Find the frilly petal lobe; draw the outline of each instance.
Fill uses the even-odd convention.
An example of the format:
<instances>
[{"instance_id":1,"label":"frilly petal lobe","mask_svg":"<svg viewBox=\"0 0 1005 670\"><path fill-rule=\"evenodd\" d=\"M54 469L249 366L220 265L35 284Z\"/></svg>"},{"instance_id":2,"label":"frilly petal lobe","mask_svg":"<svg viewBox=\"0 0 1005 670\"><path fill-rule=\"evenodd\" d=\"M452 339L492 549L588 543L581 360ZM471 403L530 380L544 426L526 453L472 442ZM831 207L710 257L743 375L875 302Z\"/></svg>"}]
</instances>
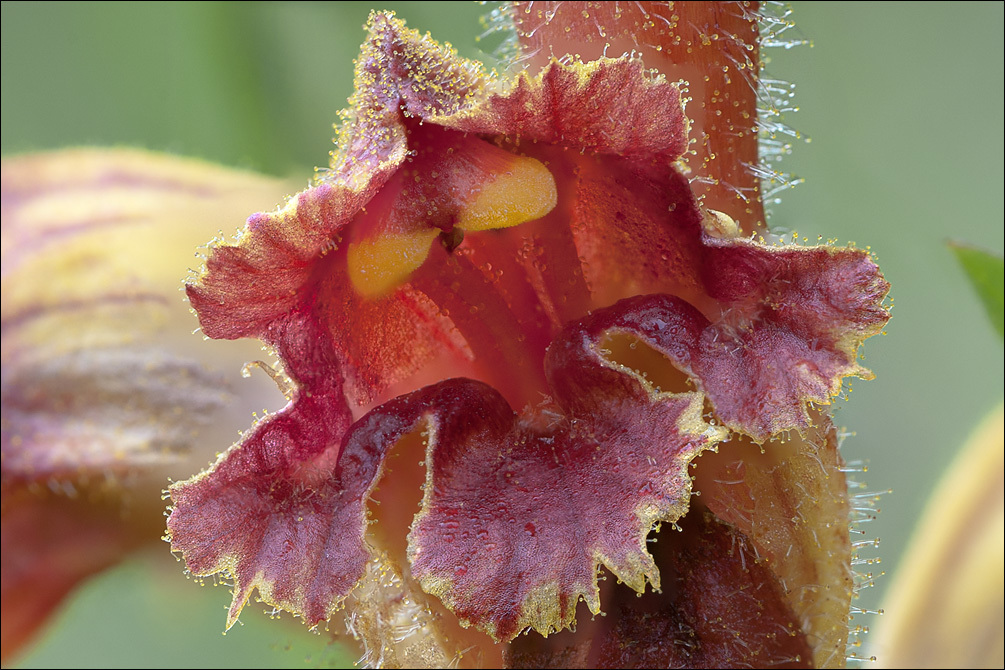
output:
<instances>
[{"instance_id":1,"label":"frilly petal lobe","mask_svg":"<svg viewBox=\"0 0 1005 670\"><path fill-rule=\"evenodd\" d=\"M338 384L326 375L314 375L284 412L261 422L243 442L231 448L209 473L171 488L175 507L168 524L173 548L182 552L191 571L199 575L227 571L235 580L231 625L255 587L265 601L301 615L310 626L328 618L358 581L371 554L366 537L366 502L379 479L383 460L400 437L422 428L426 438L427 490L408 543L412 571L427 592L435 594L465 622L507 641L528 626L545 633L571 625L580 596L595 613L600 609L596 570L601 562L632 587L642 592L647 581L658 587L659 575L645 548L645 538L656 523L677 521L687 509L690 489L687 463L725 434L703 422L698 394L662 394L601 356L602 321L595 317L570 326L552 345L547 374L555 381L556 403L518 416L494 389L474 380L448 380L385 403L348 428L348 408L328 405L334 395L323 384ZM296 341L315 342L314 324L296 323ZM330 361L316 361L312 369L336 370ZM280 354L289 355L288 342L280 338Z\"/></svg>"},{"instance_id":2,"label":"frilly petal lobe","mask_svg":"<svg viewBox=\"0 0 1005 670\"><path fill-rule=\"evenodd\" d=\"M363 492L368 479L363 472L344 480L338 474L341 437L351 422L351 414L340 389L342 380L326 334L309 316L299 316L270 332L280 357L293 364L284 371L296 385L292 402L278 413L261 421L237 444L224 453L210 470L188 481L170 487L174 508L167 524L173 550L182 552L190 571L199 576L227 572L234 580L234 597L227 624L232 626L255 587L266 601L302 616L311 626L329 617L345 593L356 583L368 556L354 550L350 533L347 547L331 529L362 525Z\"/></svg>"}]
</instances>

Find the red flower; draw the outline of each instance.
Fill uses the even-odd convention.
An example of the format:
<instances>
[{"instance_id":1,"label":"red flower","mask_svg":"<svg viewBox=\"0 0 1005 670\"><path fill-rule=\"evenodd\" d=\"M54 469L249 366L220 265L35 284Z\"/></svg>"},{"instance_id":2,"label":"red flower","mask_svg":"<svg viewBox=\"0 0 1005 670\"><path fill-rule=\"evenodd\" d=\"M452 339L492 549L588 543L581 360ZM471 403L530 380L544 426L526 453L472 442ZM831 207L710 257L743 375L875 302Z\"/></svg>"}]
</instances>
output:
<instances>
[{"instance_id":1,"label":"red flower","mask_svg":"<svg viewBox=\"0 0 1005 670\"><path fill-rule=\"evenodd\" d=\"M886 284L868 254L855 248L770 246L749 236L762 225L756 174L756 17L740 5L688 5L679 15L653 6L641 14L614 5L565 7L575 22L533 5L514 10L527 47L557 25L584 39L595 24L604 39L659 37L667 46L666 74L710 72L690 90L704 104L689 132L702 138L685 176L688 126L678 87L636 56L554 59L511 80L491 75L386 14L373 14L356 72L357 86L331 169L277 212L252 216L236 244L216 246L188 295L206 334L215 338L258 337L275 349L290 404L257 424L208 471L171 488L170 540L194 574L228 573L235 583L229 626L253 593L315 626L348 606L350 627L385 664L447 663L475 644L483 662L516 664L713 665L843 662L850 583L845 487L830 419L816 407L840 392L843 376L870 374L855 362L860 342L884 326ZM603 569L641 595L649 583L656 594L638 599L601 578ZM579 635L516 637L527 628L546 635L574 627L579 601ZM662 522L684 529L649 550ZM603 624L583 622L602 608L611 614Z\"/></svg>"}]
</instances>

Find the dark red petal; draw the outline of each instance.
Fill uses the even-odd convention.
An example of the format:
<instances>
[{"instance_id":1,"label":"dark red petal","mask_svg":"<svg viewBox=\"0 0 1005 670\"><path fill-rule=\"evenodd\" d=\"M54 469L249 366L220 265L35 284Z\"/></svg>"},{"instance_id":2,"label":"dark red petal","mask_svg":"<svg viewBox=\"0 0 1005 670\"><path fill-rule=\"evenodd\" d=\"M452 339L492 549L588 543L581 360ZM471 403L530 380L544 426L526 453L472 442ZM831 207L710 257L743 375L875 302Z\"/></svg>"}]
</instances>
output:
<instances>
[{"instance_id":1,"label":"dark red petal","mask_svg":"<svg viewBox=\"0 0 1005 670\"><path fill-rule=\"evenodd\" d=\"M485 73L480 63L459 59L454 51L404 27L404 23L388 15L373 14L369 26L370 33L357 67L357 92L353 99L359 132L351 126L354 140L361 137L355 133L372 131L376 140L397 135L379 127L400 104L406 114L465 132L507 136L518 140L539 141L598 153L663 157L672 162L687 149L687 128L677 86L663 78L648 76L640 59L600 59L589 62L551 63L535 76L521 75L514 84ZM346 157L354 167L358 159L353 156L354 143ZM367 162L373 168L382 163L373 158Z\"/></svg>"},{"instance_id":2,"label":"dark red petal","mask_svg":"<svg viewBox=\"0 0 1005 670\"><path fill-rule=\"evenodd\" d=\"M760 561L756 550L743 533L716 519L711 513L694 510L681 523L682 534L662 532L654 548L660 568L667 576L663 594L648 594L639 599L625 588L614 588L606 617L584 623L576 633L563 633L551 640L523 636L512 643L505 659L508 667L547 667L626 668L682 667L697 668L767 667L814 668L811 648L800 627L800 620L785 601L783 588L769 566Z\"/></svg>"},{"instance_id":3,"label":"dark red petal","mask_svg":"<svg viewBox=\"0 0 1005 670\"><path fill-rule=\"evenodd\" d=\"M799 324L788 320L784 303L775 310L758 305L757 321L746 321L741 307L712 323L689 303L675 296L653 295L626 299L594 315L608 328L624 330L638 336L666 356L680 370L692 376L699 389L707 395L719 419L731 429L744 433L761 442L780 432L793 429L805 430L813 425L807 409L808 403L827 403L840 390L841 378L850 374L869 375L854 361L859 339L884 323L888 314L878 306L886 285L871 268L876 268L865 254L853 254L847 263L865 264L864 277L882 286L871 296L863 290L862 302L873 301L841 314L861 318L859 323L830 330L835 321L809 322L810 314ZM819 253L830 255L828 249L794 251L812 256ZM817 285L810 292L825 293L833 287ZM771 250L756 250L770 261ZM875 322L867 308L875 306Z\"/></svg>"},{"instance_id":4,"label":"dark red petal","mask_svg":"<svg viewBox=\"0 0 1005 670\"><path fill-rule=\"evenodd\" d=\"M881 332L890 316L883 303L889 287L869 253L853 248L784 246L768 248L746 240L719 240L706 238L707 254L703 268L706 288L725 308L713 331L704 333L701 345L702 361L694 368L716 410L728 425L761 441L786 429L806 430L811 424L807 404L827 404L841 391L842 379L847 376L872 377L872 373L857 363L858 349L865 339Z\"/></svg>"},{"instance_id":5,"label":"dark red petal","mask_svg":"<svg viewBox=\"0 0 1005 670\"><path fill-rule=\"evenodd\" d=\"M363 124L362 131L379 129L376 125L385 122L375 114L386 114L397 117L400 108L408 115L423 118L453 114L477 102L484 89L493 79L479 62L459 58L455 50L413 30L407 29L404 23L391 13L373 12L367 24L368 35L356 66L356 91L349 102L357 111L356 122ZM379 141L386 133L378 133L372 138Z\"/></svg>"},{"instance_id":6,"label":"dark red petal","mask_svg":"<svg viewBox=\"0 0 1005 670\"><path fill-rule=\"evenodd\" d=\"M594 612L599 609L596 569L601 562L637 591L660 580L645 547L645 537L656 523L679 519L688 508L690 485L687 463L724 434L702 422L699 394L662 394L604 359L599 346L604 333L590 319L572 326L552 345L547 371L555 387L556 401L518 416L494 389L469 379L443 382L382 405L351 427L340 452L335 441L346 431L348 408L332 401L340 381L332 355L325 356L317 325L307 317L276 334L281 356L304 367L287 371L301 387L291 407L259 424L251 435L227 452L210 472L171 488L175 506L168 525L173 544L196 575L228 571L235 580L231 624L256 586L266 602L299 613L311 626L328 617L363 574L370 552L366 543L366 501L376 484L385 454L400 437L422 426L426 432L427 490L408 543L413 572L425 590L441 598L462 620L507 641L528 626L547 633L570 625L581 596Z\"/></svg>"},{"instance_id":7,"label":"dark red petal","mask_svg":"<svg viewBox=\"0 0 1005 670\"><path fill-rule=\"evenodd\" d=\"M289 312L304 300L301 291L309 279L317 259L336 246L346 225L376 192L376 187L357 192L343 186L320 185L291 199L284 208L276 212L256 214L250 217L237 245L218 245L213 247L202 275L187 287L189 299L199 315L203 330L209 337L229 339L261 335L272 322ZM382 184L390 175L383 175Z\"/></svg>"},{"instance_id":8,"label":"dark red petal","mask_svg":"<svg viewBox=\"0 0 1005 670\"><path fill-rule=\"evenodd\" d=\"M567 63L552 61L535 76L523 74L505 92L489 94L475 106L454 114L429 118L431 122L467 132L505 136L520 142L543 142L598 154L653 158L672 162L681 156L687 148L687 126L677 85L650 74L639 59L621 58Z\"/></svg>"},{"instance_id":9,"label":"dark red petal","mask_svg":"<svg viewBox=\"0 0 1005 670\"><path fill-rule=\"evenodd\" d=\"M702 422L699 394L661 394L637 377L606 360L600 346L605 333L596 318L570 325L550 347L546 369L555 394L554 402L517 416L497 394L470 382L447 382L434 400L419 392L408 403L428 402L432 418L428 428L427 479L422 507L408 537L412 572L426 591L438 596L462 620L501 640L510 640L528 626L544 634L572 625L580 598L595 614L600 609L597 566L603 564L624 582L641 593L647 581L657 589L661 581L644 542L654 524L677 521L688 508L690 481L686 463L723 437L722 432Z\"/></svg>"},{"instance_id":10,"label":"dark red petal","mask_svg":"<svg viewBox=\"0 0 1005 670\"><path fill-rule=\"evenodd\" d=\"M275 328L270 334L281 358L290 362L286 372L298 386L294 401L280 412L259 422L240 442L229 449L209 471L170 488L174 507L167 523L173 550L182 552L190 571L198 576L226 572L234 581L233 599L227 625L232 625L255 587L266 601L302 616L311 626L329 617L347 591L357 582L367 555L353 552L352 533L347 546L340 544L342 529L362 524L363 495L368 479L363 472L344 481L335 474L341 439L352 418L341 392L342 381L328 334L306 314Z\"/></svg>"},{"instance_id":11,"label":"dark red petal","mask_svg":"<svg viewBox=\"0 0 1005 670\"><path fill-rule=\"evenodd\" d=\"M695 348L687 370L695 376L724 423L761 441L782 431L809 428L808 404L828 404L840 391L844 376L872 377L857 361L859 345L867 338L881 331L890 316L883 303L889 287L869 253L852 247L770 246L738 237L735 225L726 217L701 210L686 179L670 165L617 157L574 154L536 146L527 152L548 164L558 183L559 205L547 221L571 232L593 306L605 306L630 295L665 292L684 298L705 316L701 341L687 345ZM560 263L542 273L556 284L561 276L576 276Z\"/></svg>"},{"instance_id":12,"label":"dark red petal","mask_svg":"<svg viewBox=\"0 0 1005 670\"><path fill-rule=\"evenodd\" d=\"M889 287L869 253L852 247L767 246L729 234L730 221L701 211L687 182L673 167L622 158L538 153L549 158L555 176L570 173L569 179L558 178L560 199L573 189L567 217L594 305L606 305L630 295L665 292L684 298L705 316L701 341L688 344L695 349L687 369L699 380L722 422L761 441L781 431L808 428L807 403L826 404L840 392L843 376L872 377L857 361L858 348L865 339L881 331L890 316L883 304Z\"/></svg>"}]
</instances>

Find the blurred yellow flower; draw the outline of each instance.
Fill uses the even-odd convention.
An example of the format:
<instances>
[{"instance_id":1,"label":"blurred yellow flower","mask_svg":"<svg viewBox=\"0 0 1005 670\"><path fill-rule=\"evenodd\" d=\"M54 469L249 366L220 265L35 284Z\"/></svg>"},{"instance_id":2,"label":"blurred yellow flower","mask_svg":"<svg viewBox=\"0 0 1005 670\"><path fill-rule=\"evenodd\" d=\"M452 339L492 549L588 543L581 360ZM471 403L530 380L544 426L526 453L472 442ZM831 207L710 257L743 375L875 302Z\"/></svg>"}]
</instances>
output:
<instances>
[{"instance_id":1,"label":"blurred yellow flower","mask_svg":"<svg viewBox=\"0 0 1005 670\"><path fill-rule=\"evenodd\" d=\"M186 267L195 264L194 252L222 227L240 224L251 202L270 206L282 198L287 187L282 181L195 161L132 150L80 149L3 159L2 168L2 592L2 648L5 661L33 635L49 613L80 580L118 562L131 548L160 539L164 506L159 495L169 476L180 476L210 459L212 439L230 440L249 403L261 402L248 385L235 397L226 377L259 352L255 346L223 351L190 335L197 324L179 290Z\"/></svg>"},{"instance_id":2,"label":"blurred yellow flower","mask_svg":"<svg viewBox=\"0 0 1005 670\"><path fill-rule=\"evenodd\" d=\"M885 616L880 619L869 642L879 668L992 668L1005 666L1005 408L1000 404L977 428L931 495L900 567L895 574L884 603Z\"/></svg>"}]
</instances>

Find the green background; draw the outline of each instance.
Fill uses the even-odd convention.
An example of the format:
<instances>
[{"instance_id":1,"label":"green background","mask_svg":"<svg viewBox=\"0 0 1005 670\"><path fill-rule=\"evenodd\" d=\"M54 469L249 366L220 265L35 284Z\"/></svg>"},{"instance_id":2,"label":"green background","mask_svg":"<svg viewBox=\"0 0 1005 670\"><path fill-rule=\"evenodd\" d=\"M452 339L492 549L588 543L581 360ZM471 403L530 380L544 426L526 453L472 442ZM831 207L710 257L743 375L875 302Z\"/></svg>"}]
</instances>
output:
<instances>
[{"instance_id":1,"label":"green background","mask_svg":"<svg viewBox=\"0 0 1005 670\"><path fill-rule=\"evenodd\" d=\"M796 83L799 111L785 119L813 141L797 145L783 168L807 180L773 207L771 225L815 240L817 235L871 246L892 286L895 306L887 334L866 344L866 361L878 379L855 383L849 402L838 401L837 422L857 434L845 442L845 458L869 460L869 489L894 491L882 498L880 519L866 527L868 538L881 537L882 569L893 572L929 491L971 429L1002 395L1003 348L945 243L950 237L1003 253L1003 61L1001 53L1002 3L795 3L793 14L799 33L814 45L769 51L768 73ZM2 4L2 153L8 154L75 145L130 145L207 158L222 163L308 179L314 165L327 165L333 121L351 91L351 70L369 8L395 8L412 26L454 44L467 57L482 57L495 43L475 41L484 6L428 2L369 4ZM84 585L20 665L27 667L72 665L77 667L338 665L354 660L289 619L277 624L251 606L233 632L221 637L227 592L186 581L164 546ZM887 578L862 596L860 606L878 607Z\"/></svg>"}]
</instances>

